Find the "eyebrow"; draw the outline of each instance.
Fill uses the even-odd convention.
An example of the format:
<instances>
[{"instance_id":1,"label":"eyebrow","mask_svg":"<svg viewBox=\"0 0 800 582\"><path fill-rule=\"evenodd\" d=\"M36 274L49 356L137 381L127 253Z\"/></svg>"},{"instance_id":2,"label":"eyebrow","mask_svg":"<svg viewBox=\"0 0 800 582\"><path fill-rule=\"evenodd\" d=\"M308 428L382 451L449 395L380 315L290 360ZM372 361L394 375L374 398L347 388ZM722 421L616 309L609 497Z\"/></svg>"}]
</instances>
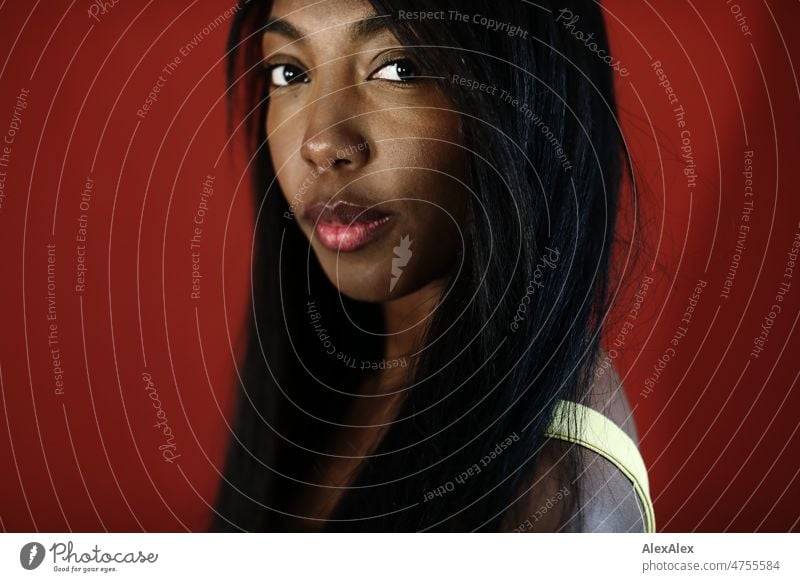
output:
<instances>
[{"instance_id":1,"label":"eyebrow","mask_svg":"<svg viewBox=\"0 0 800 582\"><path fill-rule=\"evenodd\" d=\"M390 15L382 15L380 16L372 16L353 22L348 25L350 32L350 42L357 42L373 36L390 28L387 19ZM267 23L264 28L264 34L270 32L282 35L293 40L302 40L309 34L300 30L286 20L279 18L275 18Z\"/></svg>"}]
</instances>

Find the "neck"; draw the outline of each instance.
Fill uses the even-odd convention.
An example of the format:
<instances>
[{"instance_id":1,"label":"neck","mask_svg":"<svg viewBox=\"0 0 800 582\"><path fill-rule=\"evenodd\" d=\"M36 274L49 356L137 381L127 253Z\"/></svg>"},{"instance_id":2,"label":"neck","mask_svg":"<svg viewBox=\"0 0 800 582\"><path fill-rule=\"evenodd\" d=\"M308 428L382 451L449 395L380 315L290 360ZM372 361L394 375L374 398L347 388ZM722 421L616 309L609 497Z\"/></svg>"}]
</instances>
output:
<instances>
[{"instance_id":1,"label":"neck","mask_svg":"<svg viewBox=\"0 0 800 582\"><path fill-rule=\"evenodd\" d=\"M383 306L385 329L387 335L384 357L388 360L412 357L421 347L430 318L445 289L447 281L443 279L438 279L418 290L401 298L385 302Z\"/></svg>"},{"instance_id":2,"label":"neck","mask_svg":"<svg viewBox=\"0 0 800 582\"><path fill-rule=\"evenodd\" d=\"M386 369L376 371L374 378L369 384L368 390L375 393L398 390L404 387L406 378L413 369L417 359L417 354L422 348L428 326L434 310L438 304L447 285L448 279L442 278L431 282L418 290L401 298L385 302L382 306L385 329L384 361L387 365Z\"/></svg>"}]
</instances>

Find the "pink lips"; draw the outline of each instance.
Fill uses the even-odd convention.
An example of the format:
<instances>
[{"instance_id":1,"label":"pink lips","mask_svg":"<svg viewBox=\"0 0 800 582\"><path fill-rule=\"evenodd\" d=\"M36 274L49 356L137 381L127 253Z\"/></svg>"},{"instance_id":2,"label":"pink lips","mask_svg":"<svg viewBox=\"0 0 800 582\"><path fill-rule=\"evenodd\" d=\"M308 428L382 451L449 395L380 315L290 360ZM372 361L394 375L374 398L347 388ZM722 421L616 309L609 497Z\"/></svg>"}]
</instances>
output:
<instances>
[{"instance_id":1,"label":"pink lips","mask_svg":"<svg viewBox=\"0 0 800 582\"><path fill-rule=\"evenodd\" d=\"M340 200L331 205L320 203L312 205L305 213L305 218L313 224L315 234L323 246L332 251L351 252L361 249L378 237L378 236L392 220L392 214Z\"/></svg>"}]
</instances>

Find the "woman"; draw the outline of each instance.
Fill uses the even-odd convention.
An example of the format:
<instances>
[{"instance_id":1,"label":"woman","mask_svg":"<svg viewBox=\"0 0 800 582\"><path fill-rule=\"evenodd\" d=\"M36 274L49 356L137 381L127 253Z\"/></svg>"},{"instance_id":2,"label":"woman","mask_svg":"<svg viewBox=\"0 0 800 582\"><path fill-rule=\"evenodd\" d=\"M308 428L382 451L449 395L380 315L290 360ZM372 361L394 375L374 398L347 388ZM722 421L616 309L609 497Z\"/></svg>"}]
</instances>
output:
<instances>
[{"instance_id":1,"label":"woman","mask_svg":"<svg viewBox=\"0 0 800 582\"><path fill-rule=\"evenodd\" d=\"M256 188L257 234L254 250L251 342L242 371L237 415L212 529L239 531L642 531L654 528L645 472L625 396L598 343L607 311L610 261L624 161L614 105L611 67L575 36L576 23L607 52L601 12L595 2L573 2L569 23L551 3L405 0L279 0L242 2L231 36L230 78L234 108L251 135ZM591 431L599 428L612 438L603 442Z\"/></svg>"}]
</instances>

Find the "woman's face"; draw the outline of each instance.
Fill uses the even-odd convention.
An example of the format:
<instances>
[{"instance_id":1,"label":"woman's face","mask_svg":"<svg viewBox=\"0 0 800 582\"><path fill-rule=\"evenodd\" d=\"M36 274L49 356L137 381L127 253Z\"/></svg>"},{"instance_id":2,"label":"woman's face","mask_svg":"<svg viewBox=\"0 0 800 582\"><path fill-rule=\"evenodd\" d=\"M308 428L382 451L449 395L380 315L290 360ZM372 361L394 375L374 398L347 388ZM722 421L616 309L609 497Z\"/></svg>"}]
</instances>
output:
<instances>
[{"instance_id":1,"label":"woman's face","mask_svg":"<svg viewBox=\"0 0 800 582\"><path fill-rule=\"evenodd\" d=\"M445 76L453 72L426 71L387 28L387 17L377 17L367 0L276 0L269 20L280 19L263 34L263 50L271 87L266 126L273 166L293 218L307 237L327 276L343 294L360 301L380 302L405 296L448 274L464 244L463 227L469 201L467 156L462 146L459 116L432 79L416 78L421 75Z\"/></svg>"}]
</instances>

